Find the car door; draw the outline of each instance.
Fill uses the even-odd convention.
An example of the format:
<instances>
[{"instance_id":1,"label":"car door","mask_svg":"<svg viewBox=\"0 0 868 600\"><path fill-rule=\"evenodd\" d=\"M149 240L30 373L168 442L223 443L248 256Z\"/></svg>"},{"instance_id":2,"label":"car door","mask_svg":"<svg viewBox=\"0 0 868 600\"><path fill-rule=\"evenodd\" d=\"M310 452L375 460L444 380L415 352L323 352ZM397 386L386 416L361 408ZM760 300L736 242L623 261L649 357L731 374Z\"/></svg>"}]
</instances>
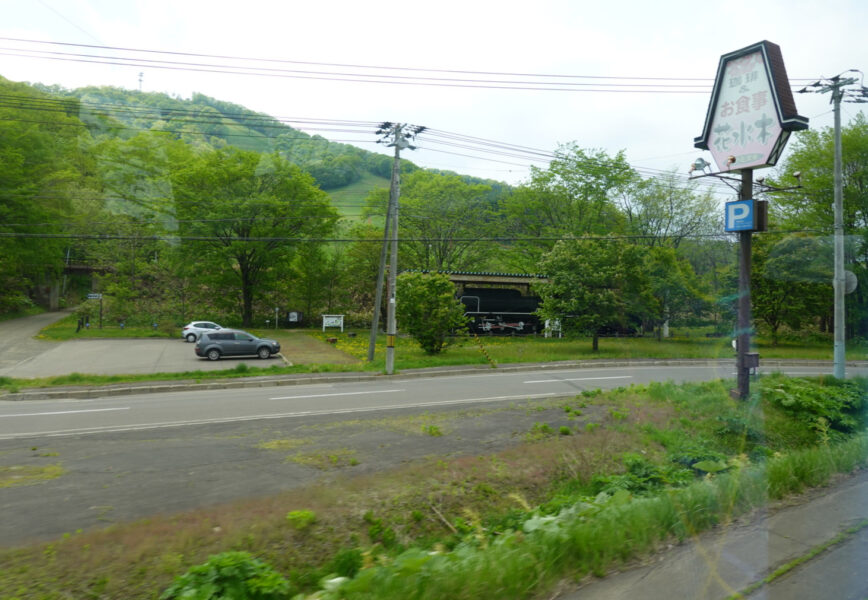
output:
<instances>
[{"instance_id":1,"label":"car door","mask_svg":"<svg viewBox=\"0 0 868 600\"><path fill-rule=\"evenodd\" d=\"M252 355L256 353L256 338L249 334L241 332L235 332L234 350L233 354L244 355Z\"/></svg>"}]
</instances>

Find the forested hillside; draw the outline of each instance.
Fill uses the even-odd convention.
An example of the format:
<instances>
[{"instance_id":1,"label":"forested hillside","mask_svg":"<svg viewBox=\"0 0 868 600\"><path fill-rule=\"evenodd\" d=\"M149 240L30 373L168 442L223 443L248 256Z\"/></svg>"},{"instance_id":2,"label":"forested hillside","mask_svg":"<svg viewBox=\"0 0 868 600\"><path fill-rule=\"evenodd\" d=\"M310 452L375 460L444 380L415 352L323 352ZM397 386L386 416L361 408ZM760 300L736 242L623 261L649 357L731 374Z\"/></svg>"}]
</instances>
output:
<instances>
[{"instance_id":1,"label":"forested hillside","mask_svg":"<svg viewBox=\"0 0 868 600\"><path fill-rule=\"evenodd\" d=\"M341 312L360 325L370 321L392 158L296 130L279 119L201 95L188 99L109 88L64 89L0 81L0 315L35 306L77 305L82 312L95 310L81 299L90 291L102 292L107 320L171 323L206 317L250 325L274 314L275 307L313 314ZM728 191L677 173L643 173L618 154L564 144L546 168L532 167L528 180L515 187L402 163L400 269L547 273L551 282L537 290L543 301L539 314L568 316L567 325L586 334L609 330L664 331L669 323L713 325L721 334L731 330L736 286L734 240L722 232L720 204ZM832 147L828 130L798 135L789 158L777 170L777 184L799 192L772 196L769 182L756 184L754 194L772 200L769 233L754 236L754 324L774 337L805 331L822 334L831 328L832 302L830 247ZM860 112L844 130L845 205L849 268L861 283L868 269L868 122ZM847 304L849 336L868 336L865 285L859 285Z\"/></svg>"}]
</instances>

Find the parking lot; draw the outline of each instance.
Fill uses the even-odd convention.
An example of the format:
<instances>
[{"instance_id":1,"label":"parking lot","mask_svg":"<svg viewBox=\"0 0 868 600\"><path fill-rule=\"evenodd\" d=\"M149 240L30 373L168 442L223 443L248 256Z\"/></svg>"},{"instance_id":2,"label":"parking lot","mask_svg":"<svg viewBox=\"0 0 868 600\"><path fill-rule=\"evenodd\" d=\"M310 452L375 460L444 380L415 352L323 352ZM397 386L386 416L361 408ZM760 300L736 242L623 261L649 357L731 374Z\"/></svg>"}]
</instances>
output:
<instances>
[{"instance_id":1,"label":"parking lot","mask_svg":"<svg viewBox=\"0 0 868 600\"><path fill-rule=\"evenodd\" d=\"M282 352L264 361L254 357L235 357L212 361L196 357L193 345L178 337L169 339L132 338L122 339L87 339L58 342L38 340L32 337L53 319L51 315L39 315L0 323L0 334L7 343L0 351L0 376L27 378L48 377L76 373L100 375L140 374L222 370L230 369L241 363L256 366L284 365L287 361L298 363L349 363L357 360L329 345L299 332L285 333L281 335ZM61 316L54 312L54 321Z\"/></svg>"}]
</instances>

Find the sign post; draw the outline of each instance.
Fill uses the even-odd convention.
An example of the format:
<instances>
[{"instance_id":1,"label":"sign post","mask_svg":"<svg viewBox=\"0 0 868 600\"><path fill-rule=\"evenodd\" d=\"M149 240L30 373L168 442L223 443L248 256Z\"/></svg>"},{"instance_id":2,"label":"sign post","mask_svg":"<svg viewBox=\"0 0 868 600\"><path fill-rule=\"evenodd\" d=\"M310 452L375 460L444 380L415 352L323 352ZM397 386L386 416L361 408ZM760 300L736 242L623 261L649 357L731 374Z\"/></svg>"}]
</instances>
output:
<instances>
[{"instance_id":1,"label":"sign post","mask_svg":"<svg viewBox=\"0 0 868 600\"><path fill-rule=\"evenodd\" d=\"M749 397L750 371L758 366L758 355L750 352L751 324L751 306L750 289L752 238L753 231L765 231L767 224L767 203L753 200L753 169L774 166L781 155L791 132L808 128L808 119L797 114L779 46L766 40L721 56L702 135L694 139L694 147L710 151L720 172L741 172L741 184L738 201L727 203L725 209L725 231L739 233L739 283L736 346L737 389L732 392L733 396L743 399Z\"/></svg>"}]
</instances>

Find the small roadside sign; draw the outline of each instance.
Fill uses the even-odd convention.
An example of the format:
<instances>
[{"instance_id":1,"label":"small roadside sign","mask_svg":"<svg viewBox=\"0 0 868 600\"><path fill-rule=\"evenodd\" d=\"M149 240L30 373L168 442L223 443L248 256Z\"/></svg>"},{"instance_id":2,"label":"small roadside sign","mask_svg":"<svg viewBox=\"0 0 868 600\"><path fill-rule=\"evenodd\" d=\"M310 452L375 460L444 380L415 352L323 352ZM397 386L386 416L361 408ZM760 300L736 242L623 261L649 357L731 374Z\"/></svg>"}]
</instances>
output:
<instances>
[{"instance_id":1,"label":"small roadside sign","mask_svg":"<svg viewBox=\"0 0 868 600\"><path fill-rule=\"evenodd\" d=\"M102 294L100 293L91 293L87 294L87 299L102 299Z\"/></svg>"},{"instance_id":2,"label":"small roadside sign","mask_svg":"<svg viewBox=\"0 0 868 600\"><path fill-rule=\"evenodd\" d=\"M756 229L756 217L754 200L750 199L725 203L725 231L729 232L740 231L752 231Z\"/></svg>"}]
</instances>

